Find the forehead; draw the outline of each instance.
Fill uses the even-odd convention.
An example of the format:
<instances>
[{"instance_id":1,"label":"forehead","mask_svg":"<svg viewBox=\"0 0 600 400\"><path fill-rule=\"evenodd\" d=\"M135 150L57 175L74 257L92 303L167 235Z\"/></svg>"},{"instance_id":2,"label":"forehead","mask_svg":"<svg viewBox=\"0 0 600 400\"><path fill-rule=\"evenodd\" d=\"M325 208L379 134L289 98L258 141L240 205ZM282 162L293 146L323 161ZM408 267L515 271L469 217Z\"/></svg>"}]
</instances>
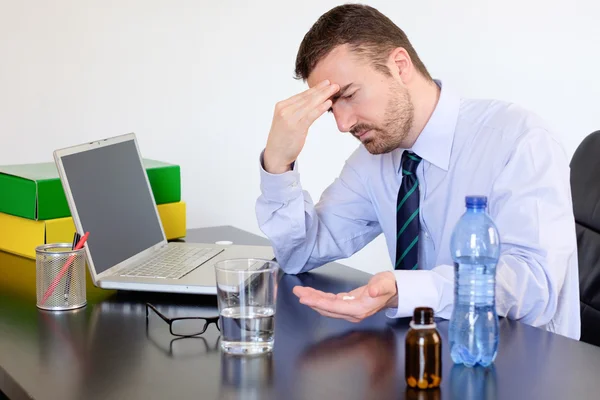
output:
<instances>
[{"instance_id":1,"label":"forehead","mask_svg":"<svg viewBox=\"0 0 600 400\"><path fill-rule=\"evenodd\" d=\"M317 64L309 76L307 80L309 87L313 87L324 80L327 79L342 86L356 80L360 75L365 73L366 64L354 53L350 50L348 45L342 45L335 48L321 60Z\"/></svg>"}]
</instances>

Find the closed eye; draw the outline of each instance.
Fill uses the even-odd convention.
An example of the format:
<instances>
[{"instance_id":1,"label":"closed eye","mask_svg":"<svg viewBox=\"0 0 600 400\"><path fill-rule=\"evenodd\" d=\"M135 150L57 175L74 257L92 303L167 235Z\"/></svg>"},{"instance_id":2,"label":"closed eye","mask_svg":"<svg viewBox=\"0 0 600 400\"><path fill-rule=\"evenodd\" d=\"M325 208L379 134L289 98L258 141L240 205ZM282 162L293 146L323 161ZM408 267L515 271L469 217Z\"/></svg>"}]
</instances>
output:
<instances>
[{"instance_id":1,"label":"closed eye","mask_svg":"<svg viewBox=\"0 0 600 400\"><path fill-rule=\"evenodd\" d=\"M339 97L333 101L337 101L339 98L344 99L351 99L354 95L357 92L355 91L354 93L347 95ZM331 112L333 111L331 107L327 112Z\"/></svg>"}]
</instances>

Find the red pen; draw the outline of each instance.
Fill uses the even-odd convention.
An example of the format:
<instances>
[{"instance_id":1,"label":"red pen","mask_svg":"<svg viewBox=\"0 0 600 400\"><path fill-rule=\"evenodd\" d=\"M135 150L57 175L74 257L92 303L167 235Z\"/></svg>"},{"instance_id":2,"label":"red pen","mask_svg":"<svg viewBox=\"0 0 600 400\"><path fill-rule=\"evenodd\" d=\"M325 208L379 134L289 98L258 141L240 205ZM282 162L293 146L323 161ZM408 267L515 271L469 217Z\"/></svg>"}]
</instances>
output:
<instances>
[{"instance_id":1,"label":"red pen","mask_svg":"<svg viewBox=\"0 0 600 400\"><path fill-rule=\"evenodd\" d=\"M65 264L59 272L56 277L49 286L42 299L41 304L45 304L47 300L52 294L62 278L65 273L67 272L75 257L75 255L71 255L68 259ZM86 232L79 242L77 244L74 250L78 250L82 248L86 241L89 235L89 232Z\"/></svg>"}]
</instances>

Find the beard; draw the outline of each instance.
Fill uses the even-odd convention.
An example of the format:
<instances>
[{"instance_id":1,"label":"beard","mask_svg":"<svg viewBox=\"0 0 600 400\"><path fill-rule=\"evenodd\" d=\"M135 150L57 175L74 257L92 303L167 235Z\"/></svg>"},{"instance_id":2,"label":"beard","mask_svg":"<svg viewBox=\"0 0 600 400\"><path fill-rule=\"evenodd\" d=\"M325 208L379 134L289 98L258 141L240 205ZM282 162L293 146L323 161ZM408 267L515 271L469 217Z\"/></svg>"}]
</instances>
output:
<instances>
[{"instance_id":1,"label":"beard","mask_svg":"<svg viewBox=\"0 0 600 400\"><path fill-rule=\"evenodd\" d=\"M384 122L381 127L368 124L358 124L353 127L350 132L356 137L357 133L372 130L371 138L365 139L362 143L370 154L382 154L390 152L402 146L409 134L414 118L414 106L410 97L409 91L395 82L390 89L391 95L384 114Z\"/></svg>"}]
</instances>

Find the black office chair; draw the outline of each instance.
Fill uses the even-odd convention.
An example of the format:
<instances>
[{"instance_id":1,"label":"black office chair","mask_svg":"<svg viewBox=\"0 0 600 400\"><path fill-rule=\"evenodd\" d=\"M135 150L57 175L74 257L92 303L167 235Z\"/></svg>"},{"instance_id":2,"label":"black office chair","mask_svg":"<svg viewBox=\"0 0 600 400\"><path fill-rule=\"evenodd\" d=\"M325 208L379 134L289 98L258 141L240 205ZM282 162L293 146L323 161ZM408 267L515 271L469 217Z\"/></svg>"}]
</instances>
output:
<instances>
[{"instance_id":1,"label":"black office chair","mask_svg":"<svg viewBox=\"0 0 600 400\"><path fill-rule=\"evenodd\" d=\"M578 147L571 160L571 173L570 178L576 226L578 249L581 318L581 341L600 346L600 129L586 137Z\"/></svg>"}]
</instances>

